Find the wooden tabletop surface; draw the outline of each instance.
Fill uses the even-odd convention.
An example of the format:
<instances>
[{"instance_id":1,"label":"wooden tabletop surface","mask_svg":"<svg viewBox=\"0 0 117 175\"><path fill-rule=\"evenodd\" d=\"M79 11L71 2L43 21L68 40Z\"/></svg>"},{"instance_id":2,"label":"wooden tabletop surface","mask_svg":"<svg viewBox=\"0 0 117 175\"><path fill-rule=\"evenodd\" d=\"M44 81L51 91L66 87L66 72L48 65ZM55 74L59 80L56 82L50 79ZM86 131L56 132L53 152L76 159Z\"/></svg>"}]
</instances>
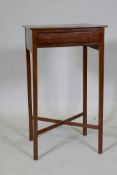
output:
<instances>
[{"instance_id":1,"label":"wooden tabletop surface","mask_svg":"<svg viewBox=\"0 0 117 175\"><path fill-rule=\"evenodd\" d=\"M64 24L50 25L23 25L24 28L31 29L56 29L59 28L57 29L63 28L67 28L65 29L70 28L104 28L108 26L106 25L100 25L88 24L84 23L86 24Z\"/></svg>"}]
</instances>

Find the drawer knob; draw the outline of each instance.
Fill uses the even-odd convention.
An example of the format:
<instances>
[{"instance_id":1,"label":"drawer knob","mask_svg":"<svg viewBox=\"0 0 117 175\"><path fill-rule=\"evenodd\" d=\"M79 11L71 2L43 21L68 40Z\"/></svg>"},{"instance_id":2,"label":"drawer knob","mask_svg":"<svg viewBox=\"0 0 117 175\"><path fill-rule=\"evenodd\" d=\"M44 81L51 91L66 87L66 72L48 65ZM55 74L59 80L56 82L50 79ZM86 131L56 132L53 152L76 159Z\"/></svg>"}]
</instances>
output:
<instances>
[{"instance_id":1,"label":"drawer knob","mask_svg":"<svg viewBox=\"0 0 117 175\"><path fill-rule=\"evenodd\" d=\"M52 41L52 39L51 38L47 38L47 43L51 43Z\"/></svg>"}]
</instances>

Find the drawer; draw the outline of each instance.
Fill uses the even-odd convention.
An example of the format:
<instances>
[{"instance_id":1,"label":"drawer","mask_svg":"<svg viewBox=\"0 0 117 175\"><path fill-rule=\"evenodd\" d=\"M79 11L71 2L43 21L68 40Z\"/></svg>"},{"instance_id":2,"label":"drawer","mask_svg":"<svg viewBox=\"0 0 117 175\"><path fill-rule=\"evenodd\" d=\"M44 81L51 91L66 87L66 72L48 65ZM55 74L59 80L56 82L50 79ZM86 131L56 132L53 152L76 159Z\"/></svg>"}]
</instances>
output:
<instances>
[{"instance_id":1,"label":"drawer","mask_svg":"<svg viewBox=\"0 0 117 175\"><path fill-rule=\"evenodd\" d=\"M63 45L67 44L76 45L79 43L97 42L101 41L100 40L100 31L94 31L90 32L76 32L70 33L72 32L68 33L38 33L37 40L39 46L43 46L46 45L44 46L59 45Z\"/></svg>"}]
</instances>

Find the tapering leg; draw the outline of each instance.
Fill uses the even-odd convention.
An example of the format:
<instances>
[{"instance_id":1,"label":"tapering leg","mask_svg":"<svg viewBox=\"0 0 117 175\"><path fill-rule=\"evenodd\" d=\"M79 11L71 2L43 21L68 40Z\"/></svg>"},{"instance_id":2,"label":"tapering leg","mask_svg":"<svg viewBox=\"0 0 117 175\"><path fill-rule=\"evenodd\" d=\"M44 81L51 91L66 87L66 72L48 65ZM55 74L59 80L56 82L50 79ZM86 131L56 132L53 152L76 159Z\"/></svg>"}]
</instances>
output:
<instances>
[{"instance_id":1,"label":"tapering leg","mask_svg":"<svg viewBox=\"0 0 117 175\"><path fill-rule=\"evenodd\" d=\"M33 54L32 52L33 60L33 107L34 123L34 160L38 160L38 133L37 135L38 127L38 117L37 119L38 115L38 89L37 91L38 85L38 80L37 82L38 76L37 78L38 71L37 66L38 68L37 63L37 49L34 45L33 50Z\"/></svg>"},{"instance_id":2,"label":"tapering leg","mask_svg":"<svg viewBox=\"0 0 117 175\"><path fill-rule=\"evenodd\" d=\"M83 124L87 124L87 46L83 46ZM87 129L85 126L83 129L83 135L87 135Z\"/></svg>"},{"instance_id":3,"label":"tapering leg","mask_svg":"<svg viewBox=\"0 0 117 175\"><path fill-rule=\"evenodd\" d=\"M29 118L29 139L30 141L33 140L33 128L32 113L32 102L31 87L31 69L30 56L30 52L27 48L26 50L26 57L27 71L27 84L28 98L28 104Z\"/></svg>"},{"instance_id":4,"label":"tapering leg","mask_svg":"<svg viewBox=\"0 0 117 175\"><path fill-rule=\"evenodd\" d=\"M98 113L99 117L98 122L99 127L98 136L98 153L101 154L103 149L103 99L104 83L104 31L102 31L102 39L99 50L99 115Z\"/></svg>"}]
</instances>

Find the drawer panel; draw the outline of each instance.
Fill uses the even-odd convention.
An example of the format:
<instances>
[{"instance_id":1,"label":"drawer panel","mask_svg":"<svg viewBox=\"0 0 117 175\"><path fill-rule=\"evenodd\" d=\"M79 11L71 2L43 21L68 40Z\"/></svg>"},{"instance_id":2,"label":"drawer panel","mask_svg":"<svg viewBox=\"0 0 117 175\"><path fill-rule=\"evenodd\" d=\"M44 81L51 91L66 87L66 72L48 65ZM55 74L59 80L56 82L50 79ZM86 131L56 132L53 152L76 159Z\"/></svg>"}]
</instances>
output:
<instances>
[{"instance_id":1,"label":"drawer panel","mask_svg":"<svg viewBox=\"0 0 117 175\"><path fill-rule=\"evenodd\" d=\"M81 32L65 33L38 33L38 38L37 36L38 40L37 41L39 46L43 46L44 45L49 46L53 45L72 44L82 43L95 42L99 42L100 40L100 31L93 31L91 32Z\"/></svg>"}]
</instances>

